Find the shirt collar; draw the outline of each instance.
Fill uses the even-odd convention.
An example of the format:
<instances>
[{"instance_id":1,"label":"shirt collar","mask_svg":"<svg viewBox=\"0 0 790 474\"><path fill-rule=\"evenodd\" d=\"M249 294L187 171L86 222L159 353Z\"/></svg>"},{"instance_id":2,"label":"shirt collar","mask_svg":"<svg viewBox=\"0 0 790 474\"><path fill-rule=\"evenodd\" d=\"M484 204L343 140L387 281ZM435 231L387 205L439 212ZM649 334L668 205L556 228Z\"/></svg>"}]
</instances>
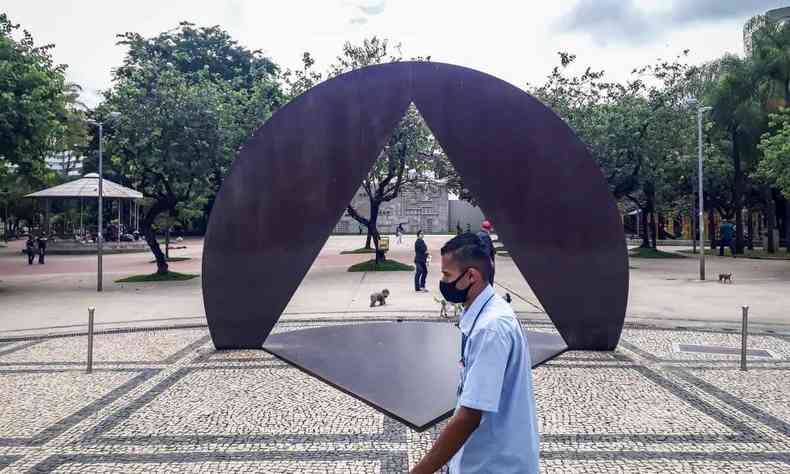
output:
<instances>
[{"instance_id":1,"label":"shirt collar","mask_svg":"<svg viewBox=\"0 0 790 474\"><path fill-rule=\"evenodd\" d=\"M467 309L463 311L459 324L459 328L463 333L468 335L474 322L475 318L482 309L482 306L495 294L493 288L489 285L486 286Z\"/></svg>"}]
</instances>

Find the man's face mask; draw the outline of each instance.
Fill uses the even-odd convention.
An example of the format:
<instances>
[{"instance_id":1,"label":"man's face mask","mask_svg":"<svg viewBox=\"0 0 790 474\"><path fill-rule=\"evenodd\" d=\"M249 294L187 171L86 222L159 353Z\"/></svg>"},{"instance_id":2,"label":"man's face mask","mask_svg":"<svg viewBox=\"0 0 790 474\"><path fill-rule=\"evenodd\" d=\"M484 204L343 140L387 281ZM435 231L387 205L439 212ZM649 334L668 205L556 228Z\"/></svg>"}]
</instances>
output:
<instances>
[{"instance_id":1,"label":"man's face mask","mask_svg":"<svg viewBox=\"0 0 790 474\"><path fill-rule=\"evenodd\" d=\"M440 281L439 284L441 293L445 300L451 303L464 303L466 300L471 287L471 284L464 289L459 289L455 286L470 268L466 268L459 276L458 278L451 282Z\"/></svg>"}]
</instances>

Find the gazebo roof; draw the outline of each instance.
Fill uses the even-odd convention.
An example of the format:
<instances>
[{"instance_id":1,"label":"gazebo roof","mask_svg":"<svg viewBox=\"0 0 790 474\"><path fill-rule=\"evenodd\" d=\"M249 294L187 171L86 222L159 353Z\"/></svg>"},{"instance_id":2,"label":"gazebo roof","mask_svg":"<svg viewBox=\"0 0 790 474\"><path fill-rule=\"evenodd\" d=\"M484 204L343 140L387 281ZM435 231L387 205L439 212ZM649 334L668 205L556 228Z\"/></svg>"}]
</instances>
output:
<instances>
[{"instance_id":1,"label":"gazebo roof","mask_svg":"<svg viewBox=\"0 0 790 474\"><path fill-rule=\"evenodd\" d=\"M99 176L95 173L89 173L79 179L26 195L25 197L36 198L98 198L98 182ZM135 190L123 186L103 178L102 191L102 197L116 199L143 199L143 194Z\"/></svg>"}]
</instances>

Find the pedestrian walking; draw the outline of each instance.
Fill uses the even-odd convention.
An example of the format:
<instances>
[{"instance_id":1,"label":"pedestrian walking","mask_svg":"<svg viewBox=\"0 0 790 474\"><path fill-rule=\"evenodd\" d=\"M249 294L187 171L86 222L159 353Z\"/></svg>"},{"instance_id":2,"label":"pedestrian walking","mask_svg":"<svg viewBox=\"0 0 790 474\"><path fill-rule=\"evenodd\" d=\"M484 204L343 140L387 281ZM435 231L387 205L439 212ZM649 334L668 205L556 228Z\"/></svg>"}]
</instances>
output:
<instances>
[{"instance_id":1,"label":"pedestrian walking","mask_svg":"<svg viewBox=\"0 0 790 474\"><path fill-rule=\"evenodd\" d=\"M38 236L37 243L39 260L38 264L45 264L45 259L47 243L47 239L43 234Z\"/></svg>"},{"instance_id":2,"label":"pedestrian walking","mask_svg":"<svg viewBox=\"0 0 790 474\"><path fill-rule=\"evenodd\" d=\"M447 242L441 250L442 278L439 283L442 296L450 303L461 303L465 308L459 319L461 336L457 401L453 415L429 451L413 468L412 474L435 473L448 463L449 473L539 473L539 437L528 343L512 308L490 287L488 274L492 269L491 261L479 238L472 233L464 233Z\"/></svg>"},{"instance_id":3,"label":"pedestrian walking","mask_svg":"<svg viewBox=\"0 0 790 474\"><path fill-rule=\"evenodd\" d=\"M428 252L426 243L424 241L422 230L418 230L417 235L417 239L415 243L415 256L414 261L416 270L414 279L416 292L425 292L429 291L425 287L428 270L427 268Z\"/></svg>"},{"instance_id":4,"label":"pedestrian walking","mask_svg":"<svg viewBox=\"0 0 790 474\"><path fill-rule=\"evenodd\" d=\"M25 252L28 256L28 260L29 266L33 264L36 252L36 242L34 239L32 234L29 234L26 243Z\"/></svg>"},{"instance_id":5,"label":"pedestrian walking","mask_svg":"<svg viewBox=\"0 0 790 474\"><path fill-rule=\"evenodd\" d=\"M492 269L490 273L490 278L489 283L493 286L494 282L495 266L495 258L496 252L490 234L492 230L492 225L489 220L484 220L481 225L481 229L477 234L477 236L480 240L484 248L484 251L488 254L492 264Z\"/></svg>"},{"instance_id":6,"label":"pedestrian walking","mask_svg":"<svg viewBox=\"0 0 790 474\"><path fill-rule=\"evenodd\" d=\"M725 219L720 226L719 256L724 256L724 247L726 246L730 248L732 257L736 257L736 248L734 239L735 231L735 227L729 219Z\"/></svg>"},{"instance_id":7,"label":"pedestrian walking","mask_svg":"<svg viewBox=\"0 0 790 474\"><path fill-rule=\"evenodd\" d=\"M405 231L401 223L399 223L396 229L396 233L397 241L398 244L402 244L402 237Z\"/></svg>"}]
</instances>

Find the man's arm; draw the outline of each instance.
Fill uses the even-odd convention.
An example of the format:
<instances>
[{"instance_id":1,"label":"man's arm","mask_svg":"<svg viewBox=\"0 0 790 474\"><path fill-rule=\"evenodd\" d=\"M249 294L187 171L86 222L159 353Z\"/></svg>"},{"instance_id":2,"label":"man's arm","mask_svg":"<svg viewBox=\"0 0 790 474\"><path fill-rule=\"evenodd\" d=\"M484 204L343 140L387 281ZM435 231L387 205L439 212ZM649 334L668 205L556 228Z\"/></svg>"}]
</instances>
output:
<instances>
[{"instance_id":1,"label":"man's arm","mask_svg":"<svg viewBox=\"0 0 790 474\"><path fill-rule=\"evenodd\" d=\"M460 406L438 438L430 450L416 466L411 470L411 474L431 474L436 472L450 460L464 444L469 437L479 425L483 413L479 410Z\"/></svg>"}]
</instances>

